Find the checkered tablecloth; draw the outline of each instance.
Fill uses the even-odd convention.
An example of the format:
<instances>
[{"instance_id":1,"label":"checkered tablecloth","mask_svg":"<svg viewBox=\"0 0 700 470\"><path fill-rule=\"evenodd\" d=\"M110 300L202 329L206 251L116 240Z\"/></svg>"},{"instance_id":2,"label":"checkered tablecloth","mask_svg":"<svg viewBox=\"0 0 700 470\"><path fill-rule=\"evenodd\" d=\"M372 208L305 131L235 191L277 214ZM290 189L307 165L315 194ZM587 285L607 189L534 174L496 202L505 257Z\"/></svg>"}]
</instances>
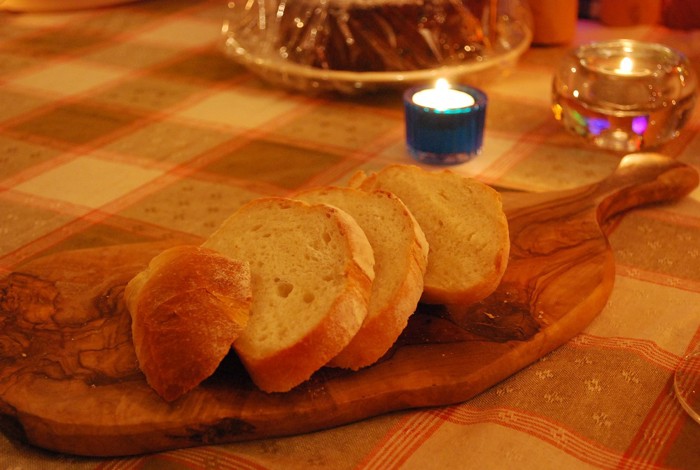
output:
<instances>
[{"instance_id":1,"label":"checkered tablecloth","mask_svg":"<svg viewBox=\"0 0 700 470\"><path fill-rule=\"evenodd\" d=\"M375 169L393 162L411 163L404 141L400 91L353 97L309 96L270 87L224 57L218 46L224 1L157 0L93 10L27 14L0 12L0 275L33 258L68 249L174 238L200 240L241 204L260 195L283 195L301 188L343 182L357 169ZM681 356L700 345L700 190L677 203L636 210L620 220L609 234L617 264L616 286L603 312L588 328L567 344L470 401L455 406L395 413L316 433L285 438L189 449L121 459L93 459L47 453L10 436L0 419L0 469L76 468L80 469L351 468L700 468L700 426L685 414L674 398L671 375ZM539 191L567 188L594 182L610 174L620 157L585 145L562 129L550 113L550 78L566 47L528 49L511 75L480 85L490 97L483 155L453 169L496 185ZM576 40L627 37L662 42L686 52L697 66L700 62L700 31L682 32L650 27L613 29L582 21ZM658 150L700 169L700 122L697 111L683 135Z\"/></svg>"}]
</instances>

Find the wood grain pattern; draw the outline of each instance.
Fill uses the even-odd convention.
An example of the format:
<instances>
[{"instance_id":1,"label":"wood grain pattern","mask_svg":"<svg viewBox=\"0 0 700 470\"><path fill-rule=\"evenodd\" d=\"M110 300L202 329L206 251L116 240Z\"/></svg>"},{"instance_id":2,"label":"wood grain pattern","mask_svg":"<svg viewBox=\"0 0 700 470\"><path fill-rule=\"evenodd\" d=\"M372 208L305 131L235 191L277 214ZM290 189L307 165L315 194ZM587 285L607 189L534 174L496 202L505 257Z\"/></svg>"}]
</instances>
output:
<instances>
[{"instance_id":1,"label":"wood grain pattern","mask_svg":"<svg viewBox=\"0 0 700 470\"><path fill-rule=\"evenodd\" d=\"M200 445L296 434L343 424L395 410L449 404L467 400L558 347L582 330L601 310L610 295L614 280L614 260L601 226L621 212L643 204L679 199L699 184L697 171L673 160L651 154L627 156L612 176L594 185L562 192L537 194L503 193L511 231L511 256L506 274L497 292L483 302L469 307L420 306L394 348L379 363L355 373L325 367L299 388L285 394L265 394L254 387L236 358L231 354L211 379L174 403L165 403L149 388L139 370L130 337L130 319L122 300L123 285L165 246L161 245L125 245L59 253L32 261L0 281L0 412L5 432L17 434L37 446L68 453L101 456L125 455Z\"/></svg>"}]
</instances>

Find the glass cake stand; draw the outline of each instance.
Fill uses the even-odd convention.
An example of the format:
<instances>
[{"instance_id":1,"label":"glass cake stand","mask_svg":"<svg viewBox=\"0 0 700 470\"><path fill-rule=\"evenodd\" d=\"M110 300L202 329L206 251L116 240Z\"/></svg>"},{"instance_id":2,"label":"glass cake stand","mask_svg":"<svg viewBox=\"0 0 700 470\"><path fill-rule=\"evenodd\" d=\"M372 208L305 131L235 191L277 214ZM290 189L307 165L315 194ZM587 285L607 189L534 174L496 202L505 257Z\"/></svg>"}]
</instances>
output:
<instances>
[{"instance_id":1,"label":"glass cake stand","mask_svg":"<svg viewBox=\"0 0 700 470\"><path fill-rule=\"evenodd\" d=\"M530 45L532 38L532 20L528 4L521 0L486 0L480 24L490 44L477 54L472 53L462 61L437 64L433 67L409 70L366 71L323 68L299 63L288 59L285 45L279 42L280 31L275 30L284 9L285 0L261 0L257 2L229 2L222 28L222 47L226 55L266 81L290 89L306 92L339 92L343 94L355 94L390 88L403 88L419 84L434 82L440 77L456 83L467 78L473 84L507 74ZM304 22L314 21L328 12L318 9L309 13L304 21L294 18L303 26ZM351 5L353 0L336 0L337 5ZM434 0L434 3L451 2L461 5L461 0ZM303 44L312 51L316 46L307 39ZM331 1L320 5L331 5Z\"/></svg>"}]
</instances>

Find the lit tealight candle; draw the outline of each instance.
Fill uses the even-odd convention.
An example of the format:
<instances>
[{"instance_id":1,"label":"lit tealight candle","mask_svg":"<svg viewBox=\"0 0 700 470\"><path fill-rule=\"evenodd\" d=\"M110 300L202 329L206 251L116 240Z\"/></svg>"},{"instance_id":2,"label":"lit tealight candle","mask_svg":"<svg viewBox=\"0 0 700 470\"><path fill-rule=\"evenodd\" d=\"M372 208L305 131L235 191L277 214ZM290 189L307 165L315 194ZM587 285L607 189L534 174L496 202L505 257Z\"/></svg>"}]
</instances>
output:
<instances>
[{"instance_id":1,"label":"lit tealight candle","mask_svg":"<svg viewBox=\"0 0 700 470\"><path fill-rule=\"evenodd\" d=\"M435 88L425 89L415 92L412 97L412 101L417 105L442 111L452 109L466 108L474 105L475 101L473 96L463 91L450 88L449 83L444 79L439 79L436 84Z\"/></svg>"},{"instance_id":2,"label":"lit tealight candle","mask_svg":"<svg viewBox=\"0 0 700 470\"><path fill-rule=\"evenodd\" d=\"M641 68L636 64L632 58L628 57L623 57L620 61L618 67L614 69L614 73L618 75L625 76L641 76L645 75L649 73L649 69L645 68Z\"/></svg>"},{"instance_id":3,"label":"lit tealight candle","mask_svg":"<svg viewBox=\"0 0 700 470\"><path fill-rule=\"evenodd\" d=\"M624 57L620 62L619 66L616 70L616 72L625 75L629 74L633 71L634 63L632 59L628 57Z\"/></svg>"},{"instance_id":4,"label":"lit tealight candle","mask_svg":"<svg viewBox=\"0 0 700 470\"><path fill-rule=\"evenodd\" d=\"M412 155L421 162L435 164L454 164L468 161L480 153L483 141L483 136L487 98L483 92L474 88L462 86L453 88L443 79L439 79L434 88L413 88L406 91L404 98L406 117L406 134L407 144Z\"/></svg>"}]
</instances>

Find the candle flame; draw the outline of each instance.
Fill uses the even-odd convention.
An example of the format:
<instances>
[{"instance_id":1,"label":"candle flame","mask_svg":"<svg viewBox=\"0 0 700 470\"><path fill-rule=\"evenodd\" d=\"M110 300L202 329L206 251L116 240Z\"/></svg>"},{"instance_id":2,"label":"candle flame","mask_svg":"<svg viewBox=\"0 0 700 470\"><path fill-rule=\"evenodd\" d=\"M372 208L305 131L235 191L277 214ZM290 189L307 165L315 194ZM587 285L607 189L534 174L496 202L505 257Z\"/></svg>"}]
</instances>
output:
<instances>
[{"instance_id":1,"label":"candle flame","mask_svg":"<svg viewBox=\"0 0 700 470\"><path fill-rule=\"evenodd\" d=\"M632 59L628 57L624 57L620 62L619 69L622 73L626 73L627 74L631 73L634 67L634 63Z\"/></svg>"},{"instance_id":2,"label":"candle flame","mask_svg":"<svg viewBox=\"0 0 700 470\"><path fill-rule=\"evenodd\" d=\"M420 90L413 94L412 101L417 105L439 111L443 111L470 107L475 104L475 100L473 96L464 91L455 89L451 87L447 80L441 78L436 81L434 88L428 88Z\"/></svg>"},{"instance_id":3,"label":"candle flame","mask_svg":"<svg viewBox=\"0 0 700 470\"><path fill-rule=\"evenodd\" d=\"M449 83L446 79L442 78L441 78L436 81L436 83L435 88L439 90L446 90L450 88L450 84Z\"/></svg>"}]
</instances>

